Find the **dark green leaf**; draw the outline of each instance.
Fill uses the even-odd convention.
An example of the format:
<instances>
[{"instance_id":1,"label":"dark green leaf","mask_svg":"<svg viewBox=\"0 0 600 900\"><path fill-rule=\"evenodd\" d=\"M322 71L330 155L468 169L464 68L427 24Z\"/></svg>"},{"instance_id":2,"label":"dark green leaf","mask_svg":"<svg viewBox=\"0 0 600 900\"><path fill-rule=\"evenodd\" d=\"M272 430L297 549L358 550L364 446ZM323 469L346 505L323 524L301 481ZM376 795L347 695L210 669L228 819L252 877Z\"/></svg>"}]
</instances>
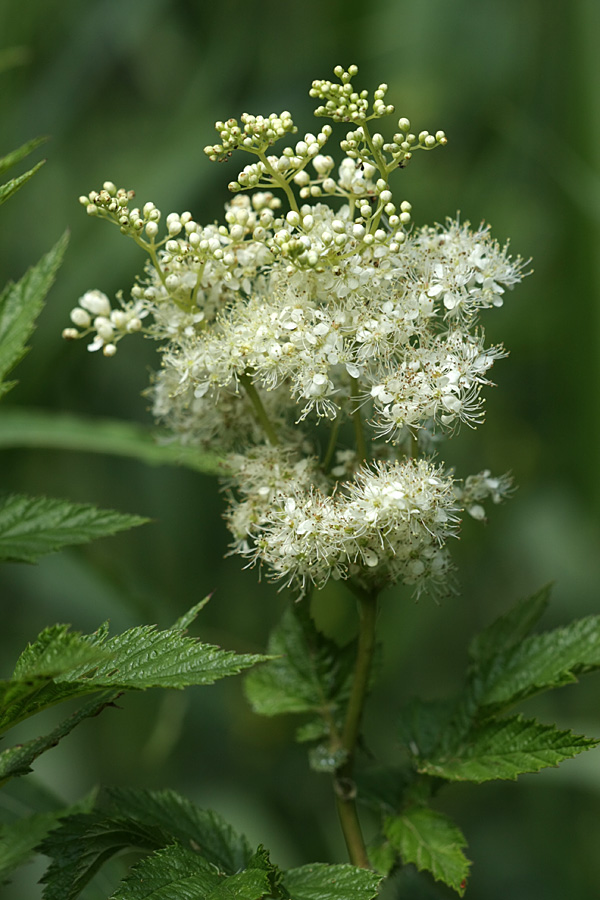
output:
<instances>
[{"instance_id":1,"label":"dark green leaf","mask_svg":"<svg viewBox=\"0 0 600 900\"><path fill-rule=\"evenodd\" d=\"M282 883L289 893L292 900L372 900L377 896L382 877L371 871L345 864L331 865L317 863L286 871Z\"/></svg>"},{"instance_id":2,"label":"dark green leaf","mask_svg":"<svg viewBox=\"0 0 600 900\"><path fill-rule=\"evenodd\" d=\"M456 702L446 701L433 701L427 702L412 698L401 710L399 724L399 736L402 743L413 757L427 757L444 741L448 741L454 730L452 722L456 706Z\"/></svg>"},{"instance_id":3,"label":"dark green leaf","mask_svg":"<svg viewBox=\"0 0 600 900\"><path fill-rule=\"evenodd\" d=\"M318 632L304 608L299 604L286 610L280 623L271 634L268 646L269 654L280 657L255 670L245 680L246 693L253 708L258 713L270 716L285 713L315 713L332 717L348 696L354 658L354 651L351 645L341 648Z\"/></svg>"},{"instance_id":4,"label":"dark green leaf","mask_svg":"<svg viewBox=\"0 0 600 900\"><path fill-rule=\"evenodd\" d=\"M547 585L535 594L519 602L505 614L501 616L473 639L469 648L469 655L474 661L481 662L510 649L522 641L541 617L548 605L552 585Z\"/></svg>"},{"instance_id":5,"label":"dark green leaf","mask_svg":"<svg viewBox=\"0 0 600 900\"><path fill-rule=\"evenodd\" d=\"M34 855L37 846L59 822L61 818L79 811L90 809L94 799L93 794L74 806L29 815L5 824L0 824L0 881Z\"/></svg>"},{"instance_id":6,"label":"dark green leaf","mask_svg":"<svg viewBox=\"0 0 600 900\"><path fill-rule=\"evenodd\" d=\"M539 692L574 682L580 674L600 668L600 616L594 616L572 622L568 626L527 638L509 652L493 660L484 676L485 683L478 696L480 706L496 705L505 707Z\"/></svg>"},{"instance_id":7,"label":"dark green leaf","mask_svg":"<svg viewBox=\"0 0 600 900\"><path fill-rule=\"evenodd\" d=\"M0 447L33 447L107 454L137 459L151 465L181 465L206 474L223 474L222 460L215 454L203 451L193 446L185 446L173 441L161 440L161 434L140 425L118 420L86 418L67 414L50 414L41 410L9 408L0 417Z\"/></svg>"},{"instance_id":8,"label":"dark green leaf","mask_svg":"<svg viewBox=\"0 0 600 900\"><path fill-rule=\"evenodd\" d=\"M493 779L514 779L521 773L536 772L545 767L555 766L564 759L570 758L596 745L598 741L574 734L569 731L559 731L554 726L544 725L532 719L517 716L495 721L473 728L463 742L459 743L447 752L418 762L417 767L419 772L451 780L480 782Z\"/></svg>"},{"instance_id":9,"label":"dark green leaf","mask_svg":"<svg viewBox=\"0 0 600 900\"><path fill-rule=\"evenodd\" d=\"M41 168L45 161L42 160L29 170L21 175L0 186L0 206L15 193Z\"/></svg>"},{"instance_id":10,"label":"dark green leaf","mask_svg":"<svg viewBox=\"0 0 600 900\"><path fill-rule=\"evenodd\" d=\"M57 270L61 263L68 241L66 232L52 249L16 283L9 282L0 295L0 383L27 351L26 343L33 330L35 321L42 308L44 300L53 282Z\"/></svg>"},{"instance_id":11,"label":"dark green leaf","mask_svg":"<svg viewBox=\"0 0 600 900\"><path fill-rule=\"evenodd\" d=\"M138 821L150 823L161 829L164 834L192 849L227 874L233 874L248 864L251 857L250 848L245 838L237 833L216 812L201 809L175 792L166 790L162 791L115 789L106 791L104 806L107 815L122 815Z\"/></svg>"},{"instance_id":12,"label":"dark green leaf","mask_svg":"<svg viewBox=\"0 0 600 900\"><path fill-rule=\"evenodd\" d=\"M233 831L216 813L199 809L185 799L170 791L141 791L113 789L107 792L103 806L90 814L68 817L42 844L41 851L53 859L44 879L45 884L44 900L72 900L110 857L121 850L135 848L151 852L167 848L175 841L181 846L168 850L165 857L152 856L146 871L142 862L132 874L134 887L136 875L152 873L158 878L172 876L163 867L164 860L173 862L172 877L183 877L186 871L204 877L206 872L215 873L214 888L219 885L219 874L232 875L249 862L250 854L247 842ZM144 893L116 893L117 897L145 897Z\"/></svg>"},{"instance_id":13,"label":"dark green leaf","mask_svg":"<svg viewBox=\"0 0 600 900\"><path fill-rule=\"evenodd\" d=\"M442 881L463 896L470 864L463 852L466 841L460 829L446 816L427 807L415 806L408 809L401 815L388 819L385 824L385 833L393 847L398 851L404 864L412 863L420 870L428 870L436 880Z\"/></svg>"},{"instance_id":14,"label":"dark green leaf","mask_svg":"<svg viewBox=\"0 0 600 900\"><path fill-rule=\"evenodd\" d=\"M126 515L110 510L102 510L90 505L72 503L64 500L20 495L10 495L0 499L0 559L14 561L34 562L42 555L72 545L80 544L146 523L148 520L138 516Z\"/></svg>"}]
</instances>

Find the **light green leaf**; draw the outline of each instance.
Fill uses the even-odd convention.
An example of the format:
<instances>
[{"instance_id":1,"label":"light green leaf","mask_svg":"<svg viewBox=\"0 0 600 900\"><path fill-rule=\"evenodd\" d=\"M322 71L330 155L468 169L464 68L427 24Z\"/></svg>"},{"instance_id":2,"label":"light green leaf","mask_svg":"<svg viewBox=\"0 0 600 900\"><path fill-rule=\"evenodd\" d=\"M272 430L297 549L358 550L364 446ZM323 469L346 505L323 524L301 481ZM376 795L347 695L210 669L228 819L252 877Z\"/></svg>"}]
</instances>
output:
<instances>
[{"instance_id":1,"label":"light green leaf","mask_svg":"<svg viewBox=\"0 0 600 900\"><path fill-rule=\"evenodd\" d=\"M66 546L80 544L146 523L148 519L137 516L123 514L110 510L102 510L88 504L77 504L64 500L15 494L0 498L0 560L35 562L41 555L61 549Z\"/></svg>"},{"instance_id":2,"label":"light green leaf","mask_svg":"<svg viewBox=\"0 0 600 900\"><path fill-rule=\"evenodd\" d=\"M26 342L32 333L35 321L42 308L44 300L53 282L57 270L61 263L68 241L66 232L52 249L16 283L9 282L0 295L0 383L4 380L5 376L27 352Z\"/></svg>"},{"instance_id":3,"label":"light green leaf","mask_svg":"<svg viewBox=\"0 0 600 900\"><path fill-rule=\"evenodd\" d=\"M0 158L0 177L9 169L24 159L34 150L39 146L47 141L47 137L42 136L32 139L13 151Z\"/></svg>"},{"instance_id":4,"label":"light green leaf","mask_svg":"<svg viewBox=\"0 0 600 900\"><path fill-rule=\"evenodd\" d=\"M570 623L565 627L533 636L523 641L504 656L498 657L484 677L485 684L478 697L480 706L498 705L505 706L522 700L536 693L574 682L578 675L600 668L600 616L593 616Z\"/></svg>"},{"instance_id":5,"label":"light green leaf","mask_svg":"<svg viewBox=\"0 0 600 900\"><path fill-rule=\"evenodd\" d=\"M41 167L46 160L42 160L29 170L21 175L0 186L0 206L4 203L26 183Z\"/></svg>"},{"instance_id":6,"label":"light green leaf","mask_svg":"<svg viewBox=\"0 0 600 900\"><path fill-rule=\"evenodd\" d=\"M253 709L258 713L269 716L286 713L332 713L347 697L350 685L354 655L351 645L341 648L318 632L304 608L299 605L287 609L280 623L271 634L268 645L269 655L280 657L253 671L245 680L245 689Z\"/></svg>"},{"instance_id":7,"label":"light green leaf","mask_svg":"<svg viewBox=\"0 0 600 900\"><path fill-rule=\"evenodd\" d=\"M216 454L203 451L193 446L184 446L144 426L117 420L89 418L66 414L53 414L40 410L13 408L6 408L0 416L0 448L30 447L106 454L136 459L151 465L181 465L206 474L223 474L225 470L220 459Z\"/></svg>"},{"instance_id":8,"label":"light green leaf","mask_svg":"<svg viewBox=\"0 0 600 900\"><path fill-rule=\"evenodd\" d=\"M375 872L345 864L331 865L317 863L289 870L284 873L283 886L289 893L292 900L372 900L377 896L382 877Z\"/></svg>"},{"instance_id":9,"label":"light green leaf","mask_svg":"<svg viewBox=\"0 0 600 900\"><path fill-rule=\"evenodd\" d=\"M206 900L261 900L272 896L269 879L267 873L256 869L246 869L246 870L223 879L214 891L207 896ZM193 900L192 894L189 900Z\"/></svg>"},{"instance_id":10,"label":"light green leaf","mask_svg":"<svg viewBox=\"0 0 600 900\"><path fill-rule=\"evenodd\" d=\"M470 863L462 851L466 846L466 841L460 829L445 815L424 806L415 806L408 809L401 815L390 818L385 822L385 833L392 845L400 855L404 864L413 863L420 871L425 870L430 872L437 881L442 881L463 896L469 871Z\"/></svg>"},{"instance_id":11,"label":"light green leaf","mask_svg":"<svg viewBox=\"0 0 600 900\"><path fill-rule=\"evenodd\" d=\"M481 662L509 649L518 644L524 639L543 614L549 604L551 585L547 585L530 597L520 601L505 614L501 616L474 638L469 648L469 655L474 661Z\"/></svg>"},{"instance_id":12,"label":"light green leaf","mask_svg":"<svg viewBox=\"0 0 600 900\"><path fill-rule=\"evenodd\" d=\"M46 751L56 746L62 738L69 734L84 719L98 715L103 709L112 704L119 694L115 692L107 693L91 701L69 717L47 734L11 748L6 749L0 753L0 787L11 778L27 774L31 769L31 765L36 758Z\"/></svg>"},{"instance_id":13,"label":"light green leaf","mask_svg":"<svg viewBox=\"0 0 600 900\"><path fill-rule=\"evenodd\" d=\"M447 752L416 763L419 772L455 781L466 781L481 782L493 779L515 779L519 774L538 771L549 766L555 766L564 759L570 758L597 745L598 741L574 734L569 731L560 731L553 726L542 724L533 719L524 719L521 715L509 718L493 721L472 729L465 740Z\"/></svg>"},{"instance_id":14,"label":"light green leaf","mask_svg":"<svg viewBox=\"0 0 600 900\"><path fill-rule=\"evenodd\" d=\"M110 900L146 900L172 897L178 900L207 900L223 878L218 871L208 862L195 852L178 844L171 844L140 861L111 895ZM47 900L59 895L46 889L44 896Z\"/></svg>"},{"instance_id":15,"label":"light green leaf","mask_svg":"<svg viewBox=\"0 0 600 900\"><path fill-rule=\"evenodd\" d=\"M67 627L58 625L45 630L20 658L13 678L0 683L0 732L6 730L25 718L59 702L106 689L125 690L144 690L154 687L181 689L188 686L212 684L216 680L235 674L268 658L262 656L237 654L184 635L180 629L156 630L156 626L140 626L110 638L105 627L90 636L69 633Z\"/></svg>"}]
</instances>

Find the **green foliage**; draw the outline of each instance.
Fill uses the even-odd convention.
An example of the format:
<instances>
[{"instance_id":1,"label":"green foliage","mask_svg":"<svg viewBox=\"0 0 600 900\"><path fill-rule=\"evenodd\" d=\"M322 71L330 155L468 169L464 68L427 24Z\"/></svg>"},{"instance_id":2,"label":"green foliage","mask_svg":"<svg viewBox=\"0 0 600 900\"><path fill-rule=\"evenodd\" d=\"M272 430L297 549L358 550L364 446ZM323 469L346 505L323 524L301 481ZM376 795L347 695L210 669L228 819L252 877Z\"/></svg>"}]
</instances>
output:
<instances>
[{"instance_id":1,"label":"green foliage","mask_svg":"<svg viewBox=\"0 0 600 900\"><path fill-rule=\"evenodd\" d=\"M116 420L84 417L67 414L50 414L42 410L22 409L13 407L5 410L0 418L0 448L30 447L112 455L139 460L150 465L181 465L196 471L214 475L223 473L220 459L216 454L201 450L191 445L161 441L156 432L139 424Z\"/></svg>"},{"instance_id":2,"label":"green foliage","mask_svg":"<svg viewBox=\"0 0 600 900\"><path fill-rule=\"evenodd\" d=\"M100 698L80 709L46 735L5 750L0 755L0 783L13 776L25 774L35 758L57 743L85 718L96 715L125 690L145 690L152 687L175 688L212 683L266 659L262 656L238 654L199 641L183 633L203 604L199 603L172 628L158 632L153 625L134 628L109 638L107 625L90 635L69 632L68 626L58 625L45 629L19 657L12 677L0 683L0 732L5 731L27 718L50 706L94 693L103 692Z\"/></svg>"},{"instance_id":3,"label":"green foliage","mask_svg":"<svg viewBox=\"0 0 600 900\"><path fill-rule=\"evenodd\" d=\"M199 809L172 791L139 791L112 789L105 794L97 808L89 812L69 816L45 839L40 850L53 859L44 877L44 900L74 900L97 871L111 856L125 849L137 849L149 854L134 866L112 895L110 900L141 900L158 896L210 900L259 900L270 897L286 900L372 900L377 894L380 876L351 866L316 864L283 872L270 861L268 853L262 846L252 855L247 841L213 812Z\"/></svg>"},{"instance_id":4,"label":"green foliage","mask_svg":"<svg viewBox=\"0 0 600 900\"><path fill-rule=\"evenodd\" d=\"M171 791L137 791L110 789L105 793L98 808L88 813L68 817L42 844L41 851L53 860L45 876L44 900L69 900L77 895L94 874L110 857L124 849L135 848L148 852L169 848L175 840L183 853L168 850L166 862L174 855L176 870L181 873L182 856L185 867L192 858L201 861L201 869L231 875L248 864L251 854L246 839L238 835L214 812L201 810ZM160 868L154 861L147 865L160 876ZM194 867L188 867L188 874L197 874ZM171 877L167 868L164 877Z\"/></svg>"},{"instance_id":5,"label":"green foliage","mask_svg":"<svg viewBox=\"0 0 600 900\"><path fill-rule=\"evenodd\" d=\"M6 383L5 377L27 352L26 343L33 330L35 321L41 311L45 297L51 287L67 246L68 236L66 232L50 251L16 283L9 282L0 295L0 396L14 386L14 382Z\"/></svg>"},{"instance_id":6,"label":"green foliage","mask_svg":"<svg viewBox=\"0 0 600 900\"><path fill-rule=\"evenodd\" d=\"M273 630L268 643L268 653L276 658L247 676L245 683L246 692L253 709L258 713L269 716L287 713L304 713L333 714L341 702L347 698L352 668L353 657L351 644L343 649L319 633L303 605L297 604L288 607L279 625Z\"/></svg>"},{"instance_id":7,"label":"green foliage","mask_svg":"<svg viewBox=\"0 0 600 900\"><path fill-rule=\"evenodd\" d=\"M290 894L291 900L372 900L378 893L381 877L374 872L345 864L331 865L317 863L290 870L285 873L283 884Z\"/></svg>"},{"instance_id":8,"label":"green foliage","mask_svg":"<svg viewBox=\"0 0 600 900\"><path fill-rule=\"evenodd\" d=\"M423 806L414 806L407 809L402 815L390 818L385 822L385 833L392 846L400 855L404 864L412 863L420 870L428 870L436 880L444 882L463 896L470 864L462 851L467 842L459 828L450 821L445 815Z\"/></svg>"},{"instance_id":9,"label":"green foliage","mask_svg":"<svg viewBox=\"0 0 600 900\"><path fill-rule=\"evenodd\" d=\"M27 562L35 562L41 555L59 550L66 546L86 543L94 539L111 535L145 523L150 520L138 516L122 514L111 510L102 510L90 505L72 503L64 500L40 497L30 497L18 494L0 498L0 560Z\"/></svg>"},{"instance_id":10,"label":"green foliage","mask_svg":"<svg viewBox=\"0 0 600 900\"><path fill-rule=\"evenodd\" d=\"M494 779L515 779L519 774L538 771L549 766L555 766L559 763L597 745L599 741L556 729L553 725L544 725L533 719L524 719L521 715L505 719L493 720L470 730L463 741L419 763L418 771L449 780L481 782Z\"/></svg>"},{"instance_id":11,"label":"green foliage","mask_svg":"<svg viewBox=\"0 0 600 900\"><path fill-rule=\"evenodd\" d=\"M61 818L79 812L87 811L93 807L94 795L90 794L87 798L73 806L26 816L11 823L0 824L0 881L25 862L32 856L36 847L59 822Z\"/></svg>"}]
</instances>

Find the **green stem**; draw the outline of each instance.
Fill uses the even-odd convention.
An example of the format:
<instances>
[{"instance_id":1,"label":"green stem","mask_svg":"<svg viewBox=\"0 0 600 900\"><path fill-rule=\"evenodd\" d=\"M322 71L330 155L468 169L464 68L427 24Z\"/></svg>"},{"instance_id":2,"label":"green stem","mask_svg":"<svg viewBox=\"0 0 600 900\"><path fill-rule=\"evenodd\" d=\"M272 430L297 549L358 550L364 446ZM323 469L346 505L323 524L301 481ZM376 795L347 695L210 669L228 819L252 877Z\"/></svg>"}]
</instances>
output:
<instances>
[{"instance_id":1,"label":"green stem","mask_svg":"<svg viewBox=\"0 0 600 900\"><path fill-rule=\"evenodd\" d=\"M358 404L359 394L360 392L358 379L351 378L351 395L353 400L357 401L357 405L352 415L356 442L356 449L359 460L366 461L368 457L363 423Z\"/></svg>"},{"instance_id":2,"label":"green stem","mask_svg":"<svg viewBox=\"0 0 600 900\"><path fill-rule=\"evenodd\" d=\"M291 209L299 214L299 210L295 196L290 186L285 177L276 171L269 162L265 154L261 153L257 154L271 177L274 183L278 185L286 194Z\"/></svg>"},{"instance_id":3,"label":"green stem","mask_svg":"<svg viewBox=\"0 0 600 900\"><path fill-rule=\"evenodd\" d=\"M377 592L366 593L358 592L360 623L356 663L353 681L340 743L347 754L344 764L336 771L334 785L337 809L350 860L354 865L364 868L371 868L356 808L356 789L353 777L354 771L354 759L369 682L375 643L377 608Z\"/></svg>"},{"instance_id":4,"label":"green stem","mask_svg":"<svg viewBox=\"0 0 600 900\"><path fill-rule=\"evenodd\" d=\"M332 464L335 451L340 424L340 419L336 418L332 425L328 445L321 467L324 473L328 473Z\"/></svg>"},{"instance_id":5,"label":"green stem","mask_svg":"<svg viewBox=\"0 0 600 900\"><path fill-rule=\"evenodd\" d=\"M278 446L280 442L272 423L271 422L261 401L257 391L249 375L246 373L240 376L240 381L252 405L255 416L262 428L270 444L274 446Z\"/></svg>"}]
</instances>

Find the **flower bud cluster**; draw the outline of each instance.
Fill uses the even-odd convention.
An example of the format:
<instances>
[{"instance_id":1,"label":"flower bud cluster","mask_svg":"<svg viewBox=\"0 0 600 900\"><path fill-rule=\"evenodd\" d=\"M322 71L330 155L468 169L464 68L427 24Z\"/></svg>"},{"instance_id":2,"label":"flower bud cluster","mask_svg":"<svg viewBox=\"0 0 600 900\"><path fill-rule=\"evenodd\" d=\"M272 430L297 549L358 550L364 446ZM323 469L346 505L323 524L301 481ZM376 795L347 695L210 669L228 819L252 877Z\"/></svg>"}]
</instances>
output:
<instances>
[{"instance_id":1,"label":"flower bud cluster","mask_svg":"<svg viewBox=\"0 0 600 900\"><path fill-rule=\"evenodd\" d=\"M392 114L394 110L393 106L385 103L384 99L388 89L387 84L380 84L374 94L374 98L371 110L367 91L356 92L350 80L358 74L358 69L357 65L351 65L348 70L344 70L342 66L336 66L334 72L340 83L333 83L328 80L313 80L310 96L325 101L315 111L315 116L326 116L337 122L359 122Z\"/></svg>"},{"instance_id":2,"label":"flower bud cluster","mask_svg":"<svg viewBox=\"0 0 600 900\"><path fill-rule=\"evenodd\" d=\"M108 357L114 356L117 350L117 344L125 335L142 331L142 319L148 315L148 311L140 302L123 303L121 299L119 308L112 308L108 297L99 290L89 290L79 299L78 305L71 310L70 319L75 327L65 328L62 333L63 338L73 340L93 334L93 341L89 344L87 349L92 352L101 349L104 355Z\"/></svg>"},{"instance_id":3,"label":"flower bud cluster","mask_svg":"<svg viewBox=\"0 0 600 900\"><path fill-rule=\"evenodd\" d=\"M230 118L225 122L219 121L214 125L220 136L220 143L206 146L204 151L211 161L226 159L234 150L241 149L262 153L276 142L287 134L296 133L297 129L288 110L278 114L272 113L266 117L253 115L245 113L241 115L241 124L234 118Z\"/></svg>"},{"instance_id":4,"label":"flower bud cluster","mask_svg":"<svg viewBox=\"0 0 600 900\"><path fill-rule=\"evenodd\" d=\"M450 220L438 227L413 228L411 203L395 198L389 175L417 150L446 144L444 132L413 134L409 120L401 119L391 141L369 130L368 122L394 111L385 101L387 85L379 85L372 101L351 86L357 67L334 70L340 82L314 81L311 94L323 101L316 114L353 124L341 142L344 157L337 162L327 151L330 124L274 155L266 155L272 143L297 131L288 112L217 122L220 142L205 149L210 159L222 159L238 148L256 157L229 186L233 193L222 223L199 224L189 211L163 216L153 203L130 209L133 193L108 182L81 199L88 212L114 222L150 255L144 273L132 288L130 301L114 309L101 291L87 291L73 311L65 338L92 336L90 348L111 356L124 335L141 330L162 343L161 366L149 389L154 415L178 440L225 452L229 474L227 521L234 538L233 551L268 567L274 578L301 588L337 577L365 587L399 580L417 591L446 582L451 569L445 541L456 533L460 511L484 519L483 501L498 502L509 493L511 480L484 472L459 483L426 457L442 434L451 434L462 422L474 428L483 420L483 389L491 384L490 369L505 354L502 346L488 346L480 322L483 311L502 306L508 290L523 279L523 263L492 239L488 228Z\"/></svg>"}]
</instances>

